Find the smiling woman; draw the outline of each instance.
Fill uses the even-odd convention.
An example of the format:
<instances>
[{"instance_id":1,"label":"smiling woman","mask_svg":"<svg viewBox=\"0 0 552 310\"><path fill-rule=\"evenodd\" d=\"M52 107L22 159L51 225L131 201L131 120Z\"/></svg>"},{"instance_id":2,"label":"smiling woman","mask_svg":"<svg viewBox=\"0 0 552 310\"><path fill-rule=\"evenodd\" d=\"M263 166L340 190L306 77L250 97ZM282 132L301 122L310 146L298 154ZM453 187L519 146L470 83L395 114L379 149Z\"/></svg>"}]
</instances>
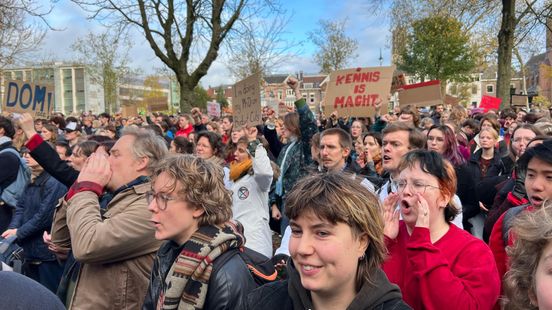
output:
<instances>
[{"instance_id":1,"label":"smiling woman","mask_svg":"<svg viewBox=\"0 0 552 310\"><path fill-rule=\"evenodd\" d=\"M256 290L248 296L247 309L410 309L402 301L399 289L389 282L380 268L385 256L385 250L383 236L383 224L379 215L380 207L377 198L361 185L343 174L326 173L311 175L300 180L288 194L286 201L286 214L290 219L292 234L289 247L291 258L287 264L288 280L267 285Z\"/></svg>"}]
</instances>

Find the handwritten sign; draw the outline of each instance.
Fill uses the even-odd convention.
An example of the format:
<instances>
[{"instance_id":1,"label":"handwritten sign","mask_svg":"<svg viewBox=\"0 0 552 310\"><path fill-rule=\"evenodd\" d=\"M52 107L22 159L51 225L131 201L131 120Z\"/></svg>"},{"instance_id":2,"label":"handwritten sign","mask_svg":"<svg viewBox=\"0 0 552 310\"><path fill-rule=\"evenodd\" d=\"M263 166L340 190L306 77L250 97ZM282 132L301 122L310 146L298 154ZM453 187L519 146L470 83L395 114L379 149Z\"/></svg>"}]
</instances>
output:
<instances>
[{"instance_id":1,"label":"handwritten sign","mask_svg":"<svg viewBox=\"0 0 552 310\"><path fill-rule=\"evenodd\" d=\"M423 107L436 105L443 104L440 81L438 80L434 80L426 82L420 83L401 86L403 87L399 91L399 102L400 106L411 105L418 107Z\"/></svg>"},{"instance_id":2,"label":"handwritten sign","mask_svg":"<svg viewBox=\"0 0 552 310\"><path fill-rule=\"evenodd\" d=\"M260 74L254 74L239 82L234 85L234 90L235 98L233 102L233 121L236 126L239 127L249 124L250 126L262 124L260 96Z\"/></svg>"},{"instance_id":3,"label":"handwritten sign","mask_svg":"<svg viewBox=\"0 0 552 310\"><path fill-rule=\"evenodd\" d=\"M209 116L212 117L220 117L221 115L221 108L220 103L219 103L215 101L211 102L208 102L207 105L207 111Z\"/></svg>"},{"instance_id":4,"label":"handwritten sign","mask_svg":"<svg viewBox=\"0 0 552 310\"><path fill-rule=\"evenodd\" d=\"M40 85L22 81L10 80L6 80L5 87L4 97L2 101L2 107L3 111L19 113L29 113L35 117L48 118L54 107L54 88L50 85Z\"/></svg>"},{"instance_id":5,"label":"handwritten sign","mask_svg":"<svg viewBox=\"0 0 552 310\"><path fill-rule=\"evenodd\" d=\"M336 110L340 116L353 116L360 117L371 116L375 114L375 105L381 100L382 104L380 110L381 113L387 113L388 98L395 68L393 65L389 67L379 67L348 69L335 71L330 74L326 96L324 99L324 109L327 113L331 113Z\"/></svg>"},{"instance_id":6,"label":"handwritten sign","mask_svg":"<svg viewBox=\"0 0 552 310\"><path fill-rule=\"evenodd\" d=\"M512 95L511 105L513 106L517 106L526 107L528 102L528 96L526 95Z\"/></svg>"}]
</instances>

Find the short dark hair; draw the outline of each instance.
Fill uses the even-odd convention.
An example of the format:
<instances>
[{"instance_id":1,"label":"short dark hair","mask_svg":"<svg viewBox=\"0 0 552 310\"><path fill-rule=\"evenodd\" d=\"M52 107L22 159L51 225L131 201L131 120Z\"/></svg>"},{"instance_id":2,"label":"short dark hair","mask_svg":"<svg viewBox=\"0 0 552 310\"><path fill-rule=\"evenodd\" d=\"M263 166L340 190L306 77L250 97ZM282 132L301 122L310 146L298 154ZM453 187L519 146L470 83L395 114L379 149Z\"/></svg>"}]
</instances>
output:
<instances>
[{"instance_id":1,"label":"short dark hair","mask_svg":"<svg viewBox=\"0 0 552 310\"><path fill-rule=\"evenodd\" d=\"M222 137L218 134L213 132L205 131L198 132L195 141L197 145L198 140L203 137L207 138L208 141L210 145L213 149L214 155L218 157L223 158L224 154L223 155L224 149L224 145L222 141Z\"/></svg>"},{"instance_id":2,"label":"short dark hair","mask_svg":"<svg viewBox=\"0 0 552 310\"><path fill-rule=\"evenodd\" d=\"M343 148L347 148L352 151L353 145L352 139L351 137L349 133L348 134L345 130L335 127L337 128L330 128L325 130L321 132L320 137L321 141L324 136L333 135L337 135L339 139L340 146Z\"/></svg>"},{"instance_id":3,"label":"short dark hair","mask_svg":"<svg viewBox=\"0 0 552 310\"><path fill-rule=\"evenodd\" d=\"M55 147L56 146L62 147L65 151L64 154L67 158L68 157L72 155L72 150L68 143L64 141L58 141L55 143Z\"/></svg>"},{"instance_id":4,"label":"short dark hair","mask_svg":"<svg viewBox=\"0 0 552 310\"><path fill-rule=\"evenodd\" d=\"M104 113L99 114L100 119L101 117L111 119L111 117L109 113L106 112L102 112Z\"/></svg>"},{"instance_id":5,"label":"short dark hair","mask_svg":"<svg viewBox=\"0 0 552 310\"><path fill-rule=\"evenodd\" d=\"M175 146L176 150L177 153L186 154L193 154L194 148L194 144L187 138L183 136L178 136L174 138L173 142Z\"/></svg>"},{"instance_id":6,"label":"short dark hair","mask_svg":"<svg viewBox=\"0 0 552 310\"><path fill-rule=\"evenodd\" d=\"M13 123L10 119L3 116L0 116L0 128L4 129L4 135L10 138L12 140L15 134L15 128Z\"/></svg>"}]
</instances>

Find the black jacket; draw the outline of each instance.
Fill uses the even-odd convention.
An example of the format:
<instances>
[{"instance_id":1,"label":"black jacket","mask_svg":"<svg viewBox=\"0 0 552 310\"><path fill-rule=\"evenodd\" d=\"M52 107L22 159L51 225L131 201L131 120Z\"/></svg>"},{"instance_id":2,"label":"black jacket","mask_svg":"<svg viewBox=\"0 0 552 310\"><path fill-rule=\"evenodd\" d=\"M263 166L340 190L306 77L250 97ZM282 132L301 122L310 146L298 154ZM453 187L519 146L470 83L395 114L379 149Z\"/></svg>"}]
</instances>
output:
<instances>
[{"instance_id":1,"label":"black jacket","mask_svg":"<svg viewBox=\"0 0 552 310\"><path fill-rule=\"evenodd\" d=\"M25 258L32 260L51 261L55 260L54 254L48 250L47 246L43 241L43 231L49 231L52 224L55 206L60 198L66 193L67 188L53 178L44 171L35 180L26 187L22 198L18 203L10 228L18 228L17 233L18 243L24 250Z\"/></svg>"},{"instance_id":2,"label":"black jacket","mask_svg":"<svg viewBox=\"0 0 552 310\"><path fill-rule=\"evenodd\" d=\"M310 293L302 287L299 275L290 259L287 264L288 280L271 283L258 288L248 295L246 303L242 309L249 309L254 310L258 309L269 310L294 310L313 309L312 301L310 298ZM394 310L411 309L408 305L403 302L400 290L396 285L390 283L385 274L381 269L377 269L373 276L375 284L372 285L365 283L352 302L347 308L347 310L365 310L369 309L386 310Z\"/></svg>"},{"instance_id":3,"label":"black jacket","mask_svg":"<svg viewBox=\"0 0 552 310\"><path fill-rule=\"evenodd\" d=\"M252 291L257 286L247 266L239 255L234 255L230 259L226 260L222 266L217 263L217 258L213 263L213 271L209 280L207 295L203 309L206 310L239 309L248 293ZM156 309L157 302L163 285L165 285L165 278L173 263L181 251L182 247L172 241L168 241L161 246L154 261L147 294L144 301L143 310Z\"/></svg>"},{"instance_id":4,"label":"black jacket","mask_svg":"<svg viewBox=\"0 0 552 310\"><path fill-rule=\"evenodd\" d=\"M13 153L8 151L0 154L0 192L16 180L18 172L20 159ZM12 218L13 209L16 206L9 206L0 201L0 232L4 232L7 228ZM0 151L9 148L15 149L12 145L11 141L0 144ZM17 167L17 169L13 168Z\"/></svg>"},{"instance_id":5,"label":"black jacket","mask_svg":"<svg viewBox=\"0 0 552 310\"><path fill-rule=\"evenodd\" d=\"M52 148L46 141L42 141L39 145L30 152L31 156L39 163L41 167L53 177L68 188L70 188L77 179L79 174L79 172L72 167L66 162L61 159L54 148Z\"/></svg>"},{"instance_id":6,"label":"black jacket","mask_svg":"<svg viewBox=\"0 0 552 310\"><path fill-rule=\"evenodd\" d=\"M480 213L479 201L486 199L480 194L495 189L486 187L482 192L481 187L482 182L487 185L492 184L496 184L495 181L489 182L484 182L488 179L504 175L504 166L501 160L500 154L496 151L484 177L481 176L480 162L481 163L482 150L481 149L474 153L466 165L463 169L463 173L458 175L458 188L457 193L462 203L463 209L463 221L466 229L471 225L466 221Z\"/></svg>"}]
</instances>

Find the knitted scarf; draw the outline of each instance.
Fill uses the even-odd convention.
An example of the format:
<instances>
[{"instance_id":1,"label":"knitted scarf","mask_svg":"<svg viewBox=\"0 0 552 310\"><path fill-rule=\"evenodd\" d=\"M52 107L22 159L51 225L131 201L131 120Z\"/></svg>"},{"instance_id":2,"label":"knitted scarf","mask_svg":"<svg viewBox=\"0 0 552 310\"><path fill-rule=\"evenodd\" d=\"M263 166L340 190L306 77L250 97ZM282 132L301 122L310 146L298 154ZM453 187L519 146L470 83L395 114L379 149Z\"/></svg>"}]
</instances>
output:
<instances>
[{"instance_id":1,"label":"knitted scarf","mask_svg":"<svg viewBox=\"0 0 552 310\"><path fill-rule=\"evenodd\" d=\"M230 176L229 176L232 181L235 181L239 179L243 176L248 173L248 172L251 168L253 163L252 159L248 158L248 159L241 162L237 162L235 161L231 163L230 168Z\"/></svg>"},{"instance_id":2,"label":"knitted scarf","mask_svg":"<svg viewBox=\"0 0 552 310\"><path fill-rule=\"evenodd\" d=\"M182 309L190 310L203 309L208 291L208 285L214 262L218 256L230 249L238 248L244 244L243 230L243 226L238 222L232 220L219 226L203 226L198 229L184 245L181 252L176 259L170 269L165 280L165 284L166 290L160 294L157 306L157 310Z\"/></svg>"}]
</instances>

